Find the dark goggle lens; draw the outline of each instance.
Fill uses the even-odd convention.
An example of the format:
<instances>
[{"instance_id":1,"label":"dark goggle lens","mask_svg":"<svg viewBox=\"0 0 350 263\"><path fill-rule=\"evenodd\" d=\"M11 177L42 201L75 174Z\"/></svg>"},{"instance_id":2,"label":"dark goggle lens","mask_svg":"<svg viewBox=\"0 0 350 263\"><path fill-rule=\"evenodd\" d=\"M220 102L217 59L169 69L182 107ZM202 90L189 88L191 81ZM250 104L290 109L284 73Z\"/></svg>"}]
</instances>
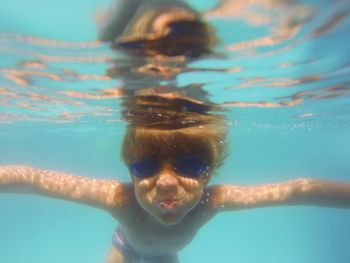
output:
<instances>
[{"instance_id":1,"label":"dark goggle lens","mask_svg":"<svg viewBox=\"0 0 350 263\"><path fill-rule=\"evenodd\" d=\"M185 157L180 159L175 162L175 168L178 173L184 176L189 177L198 177L208 170L208 166L205 162L205 161L199 158L195 157Z\"/></svg>"},{"instance_id":2,"label":"dark goggle lens","mask_svg":"<svg viewBox=\"0 0 350 263\"><path fill-rule=\"evenodd\" d=\"M150 177L156 174L160 167L160 166L158 161L154 159L150 159L146 158L148 159L142 159L135 162L130 165L129 164L129 169L132 174L140 178L143 178Z\"/></svg>"}]
</instances>

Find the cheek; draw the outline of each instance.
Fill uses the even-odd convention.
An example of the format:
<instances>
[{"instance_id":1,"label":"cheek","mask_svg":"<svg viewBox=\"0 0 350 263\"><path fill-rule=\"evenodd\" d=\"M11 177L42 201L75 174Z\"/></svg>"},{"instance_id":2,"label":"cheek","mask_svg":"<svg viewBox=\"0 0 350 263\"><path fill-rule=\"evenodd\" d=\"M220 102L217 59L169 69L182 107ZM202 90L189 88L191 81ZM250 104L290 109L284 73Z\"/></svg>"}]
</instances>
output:
<instances>
[{"instance_id":1,"label":"cheek","mask_svg":"<svg viewBox=\"0 0 350 263\"><path fill-rule=\"evenodd\" d=\"M187 213L196 207L199 203L201 199L203 191L202 189L198 189L195 191L197 192L190 195L188 195L188 197L186 201L187 203L184 205L187 209Z\"/></svg>"},{"instance_id":2,"label":"cheek","mask_svg":"<svg viewBox=\"0 0 350 263\"><path fill-rule=\"evenodd\" d=\"M151 179L149 180L142 180L134 179L133 182L134 186L134 190L136 198L139 204L140 204L143 208L145 204L150 202L150 193L153 187L154 183Z\"/></svg>"},{"instance_id":3,"label":"cheek","mask_svg":"<svg viewBox=\"0 0 350 263\"><path fill-rule=\"evenodd\" d=\"M135 178L134 177L133 182L135 193L144 194L148 192L154 187L155 181L155 179L151 178L142 179L136 178Z\"/></svg>"},{"instance_id":4,"label":"cheek","mask_svg":"<svg viewBox=\"0 0 350 263\"><path fill-rule=\"evenodd\" d=\"M194 179L182 177L182 178L179 179L179 182L181 186L189 197L196 198L200 197L202 195L203 191L205 184L204 186L203 180L199 179Z\"/></svg>"},{"instance_id":5,"label":"cheek","mask_svg":"<svg viewBox=\"0 0 350 263\"><path fill-rule=\"evenodd\" d=\"M201 180L186 178L181 178L180 180L180 184L181 184L184 190L184 201L183 205L186 210L187 213L195 207L197 206L201 199L203 193L204 185L202 181Z\"/></svg>"}]
</instances>

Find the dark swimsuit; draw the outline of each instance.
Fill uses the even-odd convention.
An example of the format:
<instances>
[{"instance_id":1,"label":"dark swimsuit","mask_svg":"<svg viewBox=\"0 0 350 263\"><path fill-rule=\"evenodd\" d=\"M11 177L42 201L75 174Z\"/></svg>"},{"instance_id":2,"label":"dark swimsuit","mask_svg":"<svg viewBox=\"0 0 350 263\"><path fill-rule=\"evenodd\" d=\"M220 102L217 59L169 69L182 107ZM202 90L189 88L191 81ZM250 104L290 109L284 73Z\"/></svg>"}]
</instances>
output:
<instances>
[{"instance_id":1,"label":"dark swimsuit","mask_svg":"<svg viewBox=\"0 0 350 263\"><path fill-rule=\"evenodd\" d=\"M166 256L159 257L155 256L146 255L141 253L134 248L127 240L123 231L120 227L118 227L115 232L112 239L112 242L115 248L123 255L125 259L125 263L144 262L144 263L151 262L163 262L158 260L161 258L166 258ZM173 255L168 255L171 256Z\"/></svg>"}]
</instances>

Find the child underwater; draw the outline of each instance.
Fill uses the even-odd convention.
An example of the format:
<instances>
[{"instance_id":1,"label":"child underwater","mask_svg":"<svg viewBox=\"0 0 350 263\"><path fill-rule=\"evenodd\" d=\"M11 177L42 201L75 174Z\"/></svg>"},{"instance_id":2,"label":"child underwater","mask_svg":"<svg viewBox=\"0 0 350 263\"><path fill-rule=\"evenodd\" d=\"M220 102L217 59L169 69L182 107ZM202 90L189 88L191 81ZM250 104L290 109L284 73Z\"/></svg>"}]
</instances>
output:
<instances>
[{"instance_id":1,"label":"child underwater","mask_svg":"<svg viewBox=\"0 0 350 263\"><path fill-rule=\"evenodd\" d=\"M131 182L126 184L113 180L97 179L44 170L26 166L0 166L0 192L15 192L30 193L68 200L88 205L108 211L120 223L113 237L112 245L106 263L124 263L137 262L168 263L179 262L177 252L189 244L201 227L220 212L251 208L288 205L308 205L350 208L350 183L301 178L279 183L251 186L225 185L209 185L210 178L222 164L227 154L226 143L227 130L223 116L216 113L219 108L208 102L203 102L206 93L199 88L184 91L162 86L137 89L141 83L150 78L150 72L162 72L157 74L172 80L177 72L167 64L179 64L178 57L192 58L211 53L210 49L215 43L210 27L202 21L198 13L180 1L130 1L120 2L118 12L111 10L110 18L101 30L100 40L111 42L113 48L120 49L144 57L145 64L139 65L139 69L147 69L147 74L138 74L137 84L132 73L125 78L124 118L129 122L122 144L121 155L130 172ZM160 80L155 78L153 85L158 85Z\"/></svg>"}]
</instances>

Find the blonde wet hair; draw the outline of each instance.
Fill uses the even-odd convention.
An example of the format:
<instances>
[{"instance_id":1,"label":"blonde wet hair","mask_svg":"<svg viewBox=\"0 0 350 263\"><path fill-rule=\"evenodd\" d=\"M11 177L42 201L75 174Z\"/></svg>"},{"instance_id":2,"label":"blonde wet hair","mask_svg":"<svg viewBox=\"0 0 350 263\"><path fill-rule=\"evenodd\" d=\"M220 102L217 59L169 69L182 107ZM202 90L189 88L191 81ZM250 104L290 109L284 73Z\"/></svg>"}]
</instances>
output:
<instances>
[{"instance_id":1,"label":"blonde wet hair","mask_svg":"<svg viewBox=\"0 0 350 263\"><path fill-rule=\"evenodd\" d=\"M126 165L128 165L137 160L144 157L149 157L158 159L158 160L179 158L184 155L189 155L198 156L203 159L209 164L210 170L208 181L215 170L222 165L227 153L227 129L225 120L221 114L208 113L208 109L212 107L207 105L193 106L193 101L186 101L187 110L179 110L179 107L183 106L183 98L180 104L179 100L159 99L158 97L156 103L144 102L150 99L149 98L134 98L132 103L128 102L128 106L133 106L134 111L128 111L128 114L132 116L124 137L121 152L121 156ZM202 109L206 106L206 110ZM148 106L153 104L153 107ZM197 112L192 111L197 110Z\"/></svg>"}]
</instances>

